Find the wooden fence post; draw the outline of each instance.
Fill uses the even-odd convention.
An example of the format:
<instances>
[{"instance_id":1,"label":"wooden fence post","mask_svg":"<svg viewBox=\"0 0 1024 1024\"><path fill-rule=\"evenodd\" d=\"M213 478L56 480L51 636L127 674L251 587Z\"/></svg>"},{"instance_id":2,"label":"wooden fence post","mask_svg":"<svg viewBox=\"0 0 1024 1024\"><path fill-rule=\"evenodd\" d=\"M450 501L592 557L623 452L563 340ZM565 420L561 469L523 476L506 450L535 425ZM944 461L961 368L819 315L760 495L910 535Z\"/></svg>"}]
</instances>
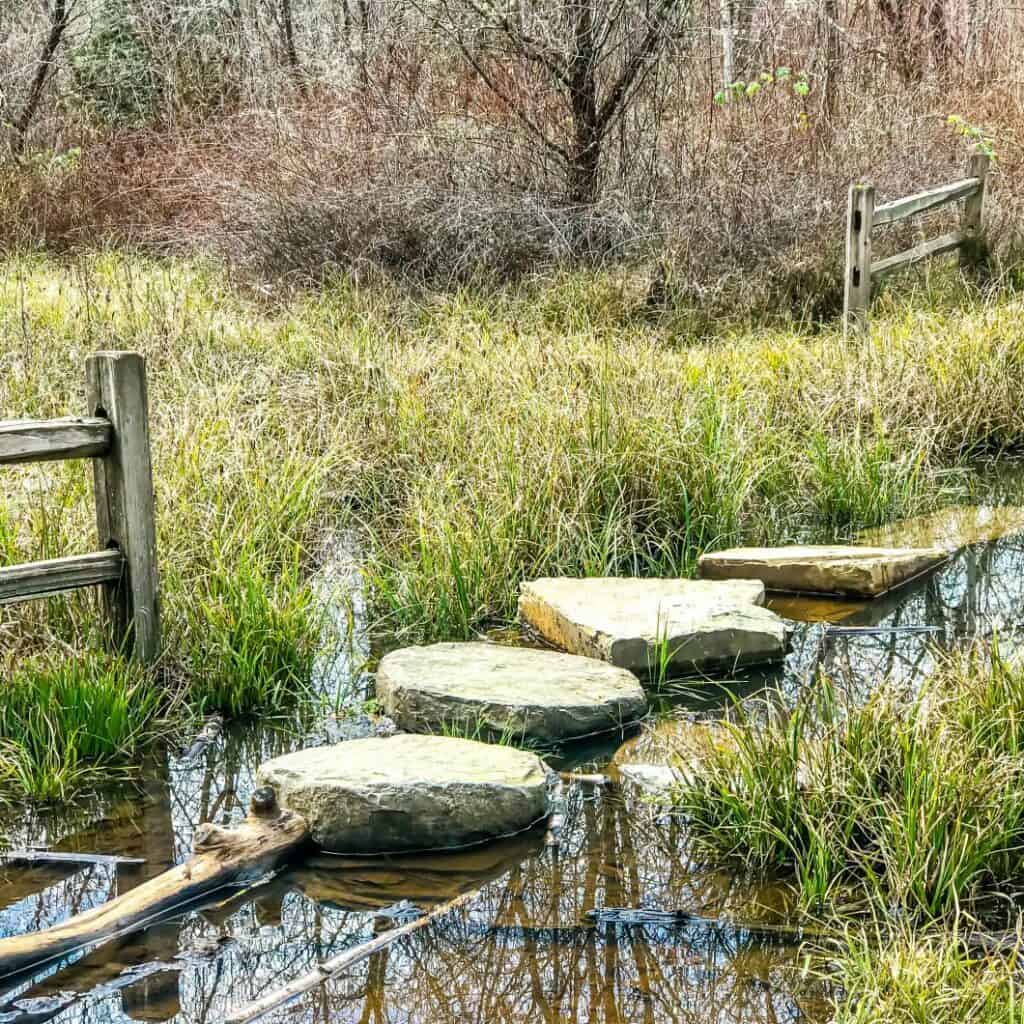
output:
<instances>
[{"instance_id":1,"label":"wooden fence post","mask_svg":"<svg viewBox=\"0 0 1024 1024\"><path fill-rule=\"evenodd\" d=\"M849 189L845 265L844 308L844 331L866 329L871 295L871 237L873 222L875 191L872 185L854 184Z\"/></svg>"},{"instance_id":2,"label":"wooden fence post","mask_svg":"<svg viewBox=\"0 0 1024 1024\"><path fill-rule=\"evenodd\" d=\"M105 600L112 623L115 644L146 664L152 663L159 654L160 626L153 487L148 422L148 409L144 357L134 352L99 352L87 359L87 391L89 415L108 418L113 428L111 449L107 455L94 461L97 526L101 546L117 548L124 558L125 576L118 582L104 585Z\"/></svg>"},{"instance_id":3,"label":"wooden fence post","mask_svg":"<svg viewBox=\"0 0 1024 1024\"><path fill-rule=\"evenodd\" d=\"M987 180L990 164L990 155L977 145L972 151L968 166L968 178L979 178L980 186L977 192L966 199L961 224L962 230L967 237L960 251L960 262L962 267L983 270L987 263L987 249L983 229L983 220Z\"/></svg>"}]
</instances>

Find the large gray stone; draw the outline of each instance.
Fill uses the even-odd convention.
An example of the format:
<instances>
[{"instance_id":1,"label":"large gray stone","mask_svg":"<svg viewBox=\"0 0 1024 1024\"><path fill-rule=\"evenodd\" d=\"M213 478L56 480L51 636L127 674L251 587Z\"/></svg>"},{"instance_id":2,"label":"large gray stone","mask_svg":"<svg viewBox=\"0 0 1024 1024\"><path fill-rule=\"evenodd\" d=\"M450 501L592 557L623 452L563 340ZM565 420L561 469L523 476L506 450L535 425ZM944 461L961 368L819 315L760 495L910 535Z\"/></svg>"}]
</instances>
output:
<instances>
[{"instance_id":1,"label":"large gray stone","mask_svg":"<svg viewBox=\"0 0 1024 1024\"><path fill-rule=\"evenodd\" d=\"M716 582L700 580L607 578L546 578L522 583L519 601L520 617L547 639L572 653L602 659L642 675L658 669L663 653L671 671L703 670L776 660L784 655L787 631L782 619L762 606L765 587L755 580Z\"/></svg>"},{"instance_id":2,"label":"large gray stone","mask_svg":"<svg viewBox=\"0 0 1024 1024\"><path fill-rule=\"evenodd\" d=\"M456 738L405 734L392 737L354 740L337 745L312 748L273 759L260 767L258 783L273 786L281 806L303 815L309 823L313 840L326 851L355 854L441 849L461 846L521 831L548 813L547 771L537 756L520 750Z\"/></svg>"},{"instance_id":3,"label":"large gray stone","mask_svg":"<svg viewBox=\"0 0 1024 1024\"><path fill-rule=\"evenodd\" d=\"M405 648L388 654L381 662L377 674L377 697L401 728L415 732L438 731L451 727L486 734L508 734L549 744L614 728L642 716L648 707L644 692L633 674L600 661L557 652L470 642Z\"/></svg>"},{"instance_id":4,"label":"large gray stone","mask_svg":"<svg viewBox=\"0 0 1024 1024\"><path fill-rule=\"evenodd\" d=\"M723 580L747 579L760 580L768 589L803 593L838 594L875 597L935 567L947 558L947 552L940 548L888 548L830 545L795 545L773 548L738 548L702 555L698 563L698 572L704 579Z\"/></svg>"}]
</instances>

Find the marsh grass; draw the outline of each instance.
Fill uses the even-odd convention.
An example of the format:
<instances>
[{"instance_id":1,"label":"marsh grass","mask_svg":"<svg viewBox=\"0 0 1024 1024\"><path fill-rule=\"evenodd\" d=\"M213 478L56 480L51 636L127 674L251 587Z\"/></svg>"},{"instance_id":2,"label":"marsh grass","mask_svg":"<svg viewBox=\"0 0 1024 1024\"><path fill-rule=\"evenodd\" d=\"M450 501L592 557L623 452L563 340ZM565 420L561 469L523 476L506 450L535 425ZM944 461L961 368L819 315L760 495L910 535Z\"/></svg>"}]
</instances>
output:
<instances>
[{"instance_id":1,"label":"marsh grass","mask_svg":"<svg viewBox=\"0 0 1024 1024\"><path fill-rule=\"evenodd\" d=\"M526 736L524 732L508 724L499 729L490 724L483 714L475 716L468 716L460 718L452 718L441 724L441 735L527 750L539 753L543 750L542 746Z\"/></svg>"},{"instance_id":2,"label":"marsh grass","mask_svg":"<svg viewBox=\"0 0 1024 1024\"><path fill-rule=\"evenodd\" d=\"M66 415L82 408L83 359L91 350L114 345L141 350L148 359L166 645L161 669L192 705L242 713L302 697L323 627L309 584L327 537L354 528L360 537L369 631L389 643L474 637L483 627L513 621L520 580L537 575L686 575L703 549L721 545L834 535L954 500L948 472L975 455L999 453L1024 442L1024 322L1017 297L938 303L930 313L881 302L870 335L850 343L837 328L812 334L726 325L711 343L688 333L683 320L650 315L642 282L625 273L571 273L506 289L408 295L387 284L365 288L341 279L278 304L232 289L227 272L216 264L105 253L58 262L44 257L10 257L0 264L0 417ZM0 558L18 561L88 550L95 544L88 475L81 463L4 470L0 507ZM102 633L94 600L77 596L0 611L0 637L10 658L26 658L60 646L75 653L96 649Z\"/></svg>"},{"instance_id":3,"label":"marsh grass","mask_svg":"<svg viewBox=\"0 0 1024 1024\"><path fill-rule=\"evenodd\" d=\"M789 872L806 908L829 909L845 903L899 910L913 918L938 921L975 907L978 900L1019 876L1024 863L1024 764L1020 757L1024 728L1024 670L1004 662L996 651L975 651L949 662L914 695L884 684L862 706L847 705L827 679L819 680L790 713L752 725L741 717L726 725L732 742L713 748L679 788L678 805L688 819L691 838L702 854L742 864L748 870Z\"/></svg>"},{"instance_id":4,"label":"marsh grass","mask_svg":"<svg viewBox=\"0 0 1024 1024\"><path fill-rule=\"evenodd\" d=\"M835 1000L833 1024L1018 1024L1024 1021L1024 992L1021 985L1019 946L1002 955L992 955L969 949L955 930L915 932L904 927L887 939L869 930L847 932L830 979L840 987L841 995Z\"/></svg>"},{"instance_id":5,"label":"marsh grass","mask_svg":"<svg viewBox=\"0 0 1024 1024\"><path fill-rule=\"evenodd\" d=\"M65 799L72 791L107 779L129 767L146 740L154 733L161 700L138 666L123 658L88 654L71 658L55 655L29 659L3 675L0 711L0 779L25 794L39 800Z\"/></svg>"}]
</instances>

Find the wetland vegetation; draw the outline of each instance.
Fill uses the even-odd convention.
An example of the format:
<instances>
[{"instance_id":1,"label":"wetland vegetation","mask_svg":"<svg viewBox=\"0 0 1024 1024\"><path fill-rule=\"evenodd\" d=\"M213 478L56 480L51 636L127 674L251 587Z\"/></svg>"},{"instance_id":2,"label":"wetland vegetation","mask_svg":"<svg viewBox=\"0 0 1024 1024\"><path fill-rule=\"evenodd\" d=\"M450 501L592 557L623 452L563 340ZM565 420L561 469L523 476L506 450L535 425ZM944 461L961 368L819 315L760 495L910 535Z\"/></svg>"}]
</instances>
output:
<instances>
[{"instance_id":1,"label":"wetland vegetation","mask_svg":"<svg viewBox=\"0 0 1024 1024\"><path fill-rule=\"evenodd\" d=\"M868 530L956 505L1024 504L1024 304L1021 13L1005 2L624 3L530 0L508 13L486 2L54 0L0 5L0 420L85 413L83 360L100 348L137 349L147 360L164 630L160 660L147 670L107 646L102 607L90 591L0 609L0 846L142 858L144 863L0 865L0 938L53 924L183 860L199 828L237 823L267 758L356 736L379 725L372 670L389 648L442 640L522 641L515 608L521 581L542 576L691 577L701 553L719 547L878 538ZM1024 877L1024 669L1018 653L1024 607L1023 515L1010 509L1016 528L977 537L932 575L870 604L771 599L794 626L785 662L712 680L670 678L667 649L647 681L652 712L635 730L543 752L560 769L560 835L520 834L480 850L357 862L308 858L272 880L26 978L0 980L0 1022L114 1024L131 1018L205 1024L423 907L474 890L472 904L319 988L296 1009L312 1021L618 1020L836 1024L1022 1024L1020 880ZM842 236L847 185L868 178L885 200L962 176L970 148L990 157L982 273L935 261L877 291L865 334L842 330ZM90 550L95 536L89 469L79 461L1 469L0 567ZM639 793L618 768L646 760L682 769L667 803ZM467 720L445 731L515 746L522 737ZM894 250L921 240L906 224L877 239ZM926 234L958 226L949 210L928 214Z\"/></svg>"}]
</instances>

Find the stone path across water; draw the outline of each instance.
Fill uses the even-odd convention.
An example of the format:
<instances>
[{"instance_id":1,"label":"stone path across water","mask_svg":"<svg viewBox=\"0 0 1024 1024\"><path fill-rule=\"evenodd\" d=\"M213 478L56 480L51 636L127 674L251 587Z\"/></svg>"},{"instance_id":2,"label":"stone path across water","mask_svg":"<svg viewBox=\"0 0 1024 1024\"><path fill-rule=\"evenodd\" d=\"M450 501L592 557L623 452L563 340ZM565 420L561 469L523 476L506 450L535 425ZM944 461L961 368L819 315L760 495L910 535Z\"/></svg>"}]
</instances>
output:
<instances>
[{"instance_id":1,"label":"stone path across water","mask_svg":"<svg viewBox=\"0 0 1024 1024\"><path fill-rule=\"evenodd\" d=\"M383 657L377 673L377 697L400 728L414 732L458 731L473 737L506 734L515 741L526 739L548 745L617 728L642 716L647 710L647 697L634 674L599 661L558 652L476 642L402 648Z\"/></svg>"},{"instance_id":2,"label":"stone path across water","mask_svg":"<svg viewBox=\"0 0 1024 1024\"><path fill-rule=\"evenodd\" d=\"M702 579L548 578L524 582L519 601L520 618L548 641L570 653L474 642L411 647L389 653L378 666L376 695L405 735L310 749L267 762L260 780L274 786L282 804L309 819L315 842L328 851L356 854L451 848L521 831L545 816L549 808L548 772L537 756L509 747L428 733L454 732L490 740L503 733L512 742L534 741L553 745L623 726L645 715L648 703L637 676L717 671L782 659L789 638L785 619L764 606L766 588L790 593L789 601L810 601L809 594L841 594L820 617L843 619L897 598L897 588L947 560L956 542L947 536L930 546L892 547L821 545L734 549L703 555L698 566ZM727 742L725 735L701 725L678 723L666 750L655 750L649 732L621 748L610 769L614 775L657 791L671 786L688 764L699 764L709 743ZM1024 528L1024 513L1015 509L973 519L962 509L949 530L1000 534ZM873 600L850 604L850 597Z\"/></svg>"},{"instance_id":3,"label":"stone path across water","mask_svg":"<svg viewBox=\"0 0 1024 1024\"><path fill-rule=\"evenodd\" d=\"M640 675L656 674L663 663L674 672L706 671L778 660L785 654L786 626L779 616L763 607L765 588L756 580L716 581L673 579L601 578L545 578L522 583L519 604L521 618L551 643L576 654L602 659Z\"/></svg>"}]
</instances>

